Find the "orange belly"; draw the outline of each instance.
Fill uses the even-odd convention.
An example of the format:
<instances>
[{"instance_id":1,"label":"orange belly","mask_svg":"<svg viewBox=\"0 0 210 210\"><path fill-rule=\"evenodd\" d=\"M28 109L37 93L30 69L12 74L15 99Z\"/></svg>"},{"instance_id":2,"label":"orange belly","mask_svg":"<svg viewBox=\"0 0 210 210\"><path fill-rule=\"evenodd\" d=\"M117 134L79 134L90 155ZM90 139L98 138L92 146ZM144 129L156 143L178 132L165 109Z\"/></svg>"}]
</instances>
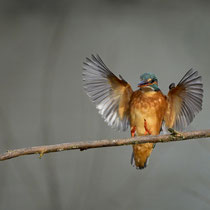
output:
<instances>
[{"instance_id":1,"label":"orange belly","mask_svg":"<svg viewBox=\"0 0 210 210\"><path fill-rule=\"evenodd\" d=\"M161 91L150 91L152 90L144 91L138 90L133 93L130 103L130 119L131 131L134 127L135 129L135 135L139 136L144 135L147 133L147 129L149 130L151 135L158 135L160 132L164 115L166 108L167 102L166 98L162 93ZM147 167L146 166L147 161L153 149L154 145L151 143L147 143L145 144L139 144L133 145L133 151L135 163L136 167L141 168ZM146 122L146 128L145 125L145 120Z\"/></svg>"}]
</instances>

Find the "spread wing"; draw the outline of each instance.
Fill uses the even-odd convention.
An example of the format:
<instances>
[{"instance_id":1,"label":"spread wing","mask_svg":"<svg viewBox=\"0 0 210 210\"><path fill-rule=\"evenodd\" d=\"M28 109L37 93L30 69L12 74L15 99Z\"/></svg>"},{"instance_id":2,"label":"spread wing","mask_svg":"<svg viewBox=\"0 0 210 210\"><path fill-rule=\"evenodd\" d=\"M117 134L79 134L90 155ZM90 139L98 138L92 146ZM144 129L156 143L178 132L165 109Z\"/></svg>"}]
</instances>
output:
<instances>
[{"instance_id":1,"label":"spread wing","mask_svg":"<svg viewBox=\"0 0 210 210\"><path fill-rule=\"evenodd\" d=\"M129 122L129 104L130 98L133 92L131 87L120 75L120 79L111 72L107 67L102 60L98 55L96 56L92 55L91 59L87 58L85 63L84 61L83 70L83 86L87 94L96 105L96 107L99 111L99 112L108 124L110 126L116 129L125 131L128 127L130 123Z\"/></svg>"},{"instance_id":2,"label":"spread wing","mask_svg":"<svg viewBox=\"0 0 210 210\"><path fill-rule=\"evenodd\" d=\"M190 124L194 118L197 113L202 110L203 87L203 85L201 81L201 76L198 76L198 72L193 70L194 69L190 69L184 76L175 88L175 83L172 83L169 87L170 89L168 93L168 104L166 112L164 119L167 127L170 127L178 130L182 130Z\"/></svg>"}]
</instances>

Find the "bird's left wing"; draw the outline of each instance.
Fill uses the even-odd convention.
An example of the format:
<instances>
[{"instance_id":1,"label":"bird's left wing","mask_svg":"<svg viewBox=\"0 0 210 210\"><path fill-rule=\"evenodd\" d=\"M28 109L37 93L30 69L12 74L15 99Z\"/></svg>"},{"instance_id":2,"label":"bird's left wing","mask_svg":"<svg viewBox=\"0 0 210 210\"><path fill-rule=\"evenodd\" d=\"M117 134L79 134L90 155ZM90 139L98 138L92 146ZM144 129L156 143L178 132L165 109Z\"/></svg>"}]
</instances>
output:
<instances>
[{"instance_id":1,"label":"bird's left wing","mask_svg":"<svg viewBox=\"0 0 210 210\"><path fill-rule=\"evenodd\" d=\"M83 85L84 89L87 94L96 105L99 112L108 124L110 126L119 130L126 131L130 123L129 120L129 104L130 98L133 92L131 86L119 75L120 79L111 72L98 55L96 56L92 55L91 59L87 58L85 63L84 61L83 70Z\"/></svg>"},{"instance_id":2,"label":"bird's left wing","mask_svg":"<svg viewBox=\"0 0 210 210\"><path fill-rule=\"evenodd\" d=\"M177 85L176 88L174 83L173 83L169 86L170 90L168 93L168 95L167 99L168 103L164 120L167 127L174 128L178 130L182 130L190 124L194 118L197 113L202 110L203 87L203 85L201 81L201 76L199 76L197 71L190 69L184 76L181 80Z\"/></svg>"}]
</instances>

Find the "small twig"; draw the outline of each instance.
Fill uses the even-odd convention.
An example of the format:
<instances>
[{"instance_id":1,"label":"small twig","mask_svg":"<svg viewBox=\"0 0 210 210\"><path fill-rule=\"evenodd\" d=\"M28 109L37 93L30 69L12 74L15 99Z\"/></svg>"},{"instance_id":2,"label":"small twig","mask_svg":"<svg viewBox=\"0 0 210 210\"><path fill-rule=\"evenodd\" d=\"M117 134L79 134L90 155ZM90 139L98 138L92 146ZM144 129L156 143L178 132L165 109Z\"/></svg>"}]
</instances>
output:
<instances>
[{"instance_id":1,"label":"small twig","mask_svg":"<svg viewBox=\"0 0 210 210\"><path fill-rule=\"evenodd\" d=\"M172 133L170 134L165 135L149 136L150 135L144 136L140 136L133 138L122 139L108 140L101 140L85 142L76 142L59 144L51 145L38 146L26 148L12 150L8 150L6 153L0 154L0 161L2 161L6 160L20 156L27 155L38 154L41 158L45 153L58 152L59 152L67 150L75 150L77 149L82 151L85 150L94 148L107 147L120 146L136 144L145 143L163 143L167 142L180 141L192 139L205 138L210 137L210 128L209 130L205 130L188 132L184 132L180 133L170 129L168 130Z\"/></svg>"},{"instance_id":2,"label":"small twig","mask_svg":"<svg viewBox=\"0 0 210 210\"><path fill-rule=\"evenodd\" d=\"M172 128L169 128L168 130L171 134L172 136L176 137L180 137L184 138L183 134L182 133L177 131Z\"/></svg>"}]
</instances>

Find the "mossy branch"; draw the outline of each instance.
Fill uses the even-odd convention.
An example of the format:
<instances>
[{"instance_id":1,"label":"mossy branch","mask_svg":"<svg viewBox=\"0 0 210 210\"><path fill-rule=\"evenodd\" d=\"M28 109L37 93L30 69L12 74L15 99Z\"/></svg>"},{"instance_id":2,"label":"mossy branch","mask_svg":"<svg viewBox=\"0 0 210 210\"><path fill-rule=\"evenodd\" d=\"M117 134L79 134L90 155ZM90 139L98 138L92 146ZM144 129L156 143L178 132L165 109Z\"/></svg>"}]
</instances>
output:
<instances>
[{"instance_id":1,"label":"mossy branch","mask_svg":"<svg viewBox=\"0 0 210 210\"><path fill-rule=\"evenodd\" d=\"M169 130L171 134L153 136L151 135L144 136L140 136L133 138L120 139L108 140L100 140L84 142L77 142L49 145L37 146L19 149L10 150L2 154L0 154L0 161L2 161L10 159L21 156L26 155L38 154L40 158L45 154L47 153L58 152L69 150L79 150L81 151L89 149L105 147L121 146L137 144L146 143L162 143L178 141L190 140L191 139L206 138L210 137L210 129L206 130L195 131L187 132L182 132L182 133L172 130L174 129L169 129Z\"/></svg>"}]
</instances>

